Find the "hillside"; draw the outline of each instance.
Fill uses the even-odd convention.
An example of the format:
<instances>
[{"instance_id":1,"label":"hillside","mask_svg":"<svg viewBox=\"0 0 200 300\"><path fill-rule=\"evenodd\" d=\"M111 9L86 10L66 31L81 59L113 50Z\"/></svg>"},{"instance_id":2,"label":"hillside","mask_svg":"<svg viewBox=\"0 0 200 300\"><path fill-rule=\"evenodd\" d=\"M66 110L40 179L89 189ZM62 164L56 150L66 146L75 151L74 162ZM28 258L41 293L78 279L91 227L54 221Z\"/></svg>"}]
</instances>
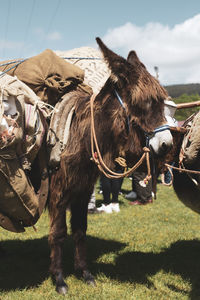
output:
<instances>
[{"instance_id":1,"label":"hillside","mask_svg":"<svg viewBox=\"0 0 200 300\"><path fill-rule=\"evenodd\" d=\"M200 84L187 84L183 85L179 85L165 86L165 87L175 103L178 104L200 101ZM177 110L175 114L175 118L180 121L186 119L194 113L200 110L200 106L194 106L194 107L178 109Z\"/></svg>"},{"instance_id":2,"label":"hillside","mask_svg":"<svg viewBox=\"0 0 200 300\"><path fill-rule=\"evenodd\" d=\"M184 94L190 95L199 94L200 96L200 84L198 83L196 83L191 84L182 84L174 85L164 86L166 90L167 90L169 95L173 98L179 97L180 96Z\"/></svg>"}]
</instances>

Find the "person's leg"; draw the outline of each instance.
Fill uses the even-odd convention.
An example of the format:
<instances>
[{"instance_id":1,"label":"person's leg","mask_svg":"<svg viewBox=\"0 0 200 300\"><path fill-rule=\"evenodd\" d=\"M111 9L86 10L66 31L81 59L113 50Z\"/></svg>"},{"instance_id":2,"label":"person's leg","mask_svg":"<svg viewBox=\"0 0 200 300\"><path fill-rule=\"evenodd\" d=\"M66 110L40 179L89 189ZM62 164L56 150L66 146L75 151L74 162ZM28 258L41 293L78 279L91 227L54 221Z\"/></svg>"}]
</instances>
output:
<instances>
[{"instance_id":1,"label":"person's leg","mask_svg":"<svg viewBox=\"0 0 200 300\"><path fill-rule=\"evenodd\" d=\"M146 177L146 173L145 172L135 171L133 174L132 183L132 187L135 192L136 192L137 196L137 200L130 203L133 204L137 204L141 203L142 204L151 203L152 201L152 180L148 180L150 181L146 184L144 182L144 178Z\"/></svg>"},{"instance_id":2,"label":"person's leg","mask_svg":"<svg viewBox=\"0 0 200 300\"><path fill-rule=\"evenodd\" d=\"M111 181L111 186L112 200L111 207L114 212L118 212L120 211L118 199L119 194L121 187L122 182L121 178L113 179Z\"/></svg>"},{"instance_id":3,"label":"person's leg","mask_svg":"<svg viewBox=\"0 0 200 300\"><path fill-rule=\"evenodd\" d=\"M102 185L103 199L103 203L107 205L110 204L111 200L110 202L111 186L111 179L108 178L104 175L102 175L101 179Z\"/></svg>"},{"instance_id":4,"label":"person's leg","mask_svg":"<svg viewBox=\"0 0 200 300\"><path fill-rule=\"evenodd\" d=\"M99 181L99 192L97 193L102 194L102 176L100 176Z\"/></svg>"},{"instance_id":5,"label":"person's leg","mask_svg":"<svg viewBox=\"0 0 200 300\"><path fill-rule=\"evenodd\" d=\"M120 180L120 185L119 194L123 194L121 188L122 190L123 178L118 179Z\"/></svg>"},{"instance_id":6,"label":"person's leg","mask_svg":"<svg viewBox=\"0 0 200 300\"><path fill-rule=\"evenodd\" d=\"M101 213L97 210L96 203L95 188L94 189L89 202L88 205L88 213L91 214Z\"/></svg>"},{"instance_id":7,"label":"person's leg","mask_svg":"<svg viewBox=\"0 0 200 300\"><path fill-rule=\"evenodd\" d=\"M107 178L105 175L101 175L101 181L103 196L103 203L101 207L97 208L99 211L103 211L107 213L111 213L112 211L111 207L110 206L111 200L110 202L111 188L111 179Z\"/></svg>"},{"instance_id":8,"label":"person's leg","mask_svg":"<svg viewBox=\"0 0 200 300\"><path fill-rule=\"evenodd\" d=\"M134 180L133 175L132 173L131 177L131 181L132 189L125 197L127 199L133 201L137 199L137 195L136 191L134 191L135 188L133 180Z\"/></svg>"},{"instance_id":9,"label":"person's leg","mask_svg":"<svg viewBox=\"0 0 200 300\"><path fill-rule=\"evenodd\" d=\"M92 209L96 208L96 200L95 193L95 189L94 189L89 202L88 206L88 210L92 210Z\"/></svg>"},{"instance_id":10,"label":"person's leg","mask_svg":"<svg viewBox=\"0 0 200 300\"><path fill-rule=\"evenodd\" d=\"M112 201L114 203L118 203L118 197L121 186L121 179L111 179L111 185Z\"/></svg>"}]
</instances>

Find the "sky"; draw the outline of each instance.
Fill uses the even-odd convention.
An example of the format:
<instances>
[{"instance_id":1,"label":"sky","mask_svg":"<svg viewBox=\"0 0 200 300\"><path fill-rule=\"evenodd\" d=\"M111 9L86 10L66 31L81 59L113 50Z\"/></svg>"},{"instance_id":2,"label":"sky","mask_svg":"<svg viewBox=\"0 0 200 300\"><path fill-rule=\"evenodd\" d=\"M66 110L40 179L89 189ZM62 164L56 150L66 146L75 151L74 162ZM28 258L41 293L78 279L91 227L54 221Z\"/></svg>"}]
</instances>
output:
<instances>
[{"instance_id":1,"label":"sky","mask_svg":"<svg viewBox=\"0 0 200 300\"><path fill-rule=\"evenodd\" d=\"M70 0L0 0L1 14L0 39L0 62L7 59L26 58L39 54L46 49L65 51L84 46L98 48L94 38L100 37L108 47L118 54L126 58L130 50L135 50L139 58L145 65L150 73L155 76L155 67L158 67L159 79L162 85L200 83L200 0L136 0L125 0L121 1L113 0Z\"/></svg>"}]
</instances>

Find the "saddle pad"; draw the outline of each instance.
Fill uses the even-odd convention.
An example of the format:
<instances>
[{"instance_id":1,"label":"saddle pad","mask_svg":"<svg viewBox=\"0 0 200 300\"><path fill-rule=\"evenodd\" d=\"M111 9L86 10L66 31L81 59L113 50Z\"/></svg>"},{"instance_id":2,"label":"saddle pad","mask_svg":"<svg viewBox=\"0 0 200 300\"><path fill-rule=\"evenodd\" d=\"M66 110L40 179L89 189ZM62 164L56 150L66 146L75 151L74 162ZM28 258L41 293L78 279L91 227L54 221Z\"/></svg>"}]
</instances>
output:
<instances>
[{"instance_id":1,"label":"saddle pad","mask_svg":"<svg viewBox=\"0 0 200 300\"><path fill-rule=\"evenodd\" d=\"M69 102L70 94L71 93L67 93L61 100L61 101L56 104L55 109L55 110L51 119L50 125L47 137L47 142L50 150L49 151L49 165L51 168L55 168L59 166L60 160L60 156L66 145L68 140L69 133L71 122L73 115L74 111L74 107L75 99L74 102L72 97Z\"/></svg>"}]
</instances>

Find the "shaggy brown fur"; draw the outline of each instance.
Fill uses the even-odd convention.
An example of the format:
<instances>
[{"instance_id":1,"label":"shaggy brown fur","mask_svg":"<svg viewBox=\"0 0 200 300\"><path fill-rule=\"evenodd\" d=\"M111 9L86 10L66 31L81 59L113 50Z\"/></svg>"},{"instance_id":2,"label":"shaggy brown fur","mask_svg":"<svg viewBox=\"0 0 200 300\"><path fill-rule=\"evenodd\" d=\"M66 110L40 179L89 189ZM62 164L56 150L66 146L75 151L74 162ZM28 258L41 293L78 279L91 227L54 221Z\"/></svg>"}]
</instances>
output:
<instances>
[{"instance_id":1,"label":"shaggy brown fur","mask_svg":"<svg viewBox=\"0 0 200 300\"><path fill-rule=\"evenodd\" d=\"M96 39L111 70L112 74L100 92L96 97L94 104L94 108L95 128L100 149L104 160L108 167L113 168L114 164L114 159L119 156L121 150L127 153L128 163L133 163L138 156L142 154L142 149L145 145L145 140L144 131L151 131L156 127L162 125L165 121L163 113L164 100L167 96L166 92L159 84L157 80L150 75L144 66L139 60L135 52L130 53L127 60L119 56L107 48L100 39ZM75 113L72 121L69 138L67 145L61 156L61 167L52 175L51 182L49 210L50 214L50 227L49 242L51 249L51 264L50 269L55 278L57 292L65 294L67 291L67 287L63 279L62 270L62 245L67 233L66 220L66 208L70 206L71 214L71 223L72 233L75 243L75 270L81 270L83 278L90 284L94 284L94 280L87 268L86 259L86 247L85 243L87 226L87 213L88 203L98 176L98 168L91 159L90 130L91 120L89 99L87 95L82 92L75 92L71 97L76 98ZM115 90L119 93L124 102L125 109L121 106L116 97ZM127 121L128 117L130 121L130 133L127 132Z\"/></svg>"}]
</instances>

